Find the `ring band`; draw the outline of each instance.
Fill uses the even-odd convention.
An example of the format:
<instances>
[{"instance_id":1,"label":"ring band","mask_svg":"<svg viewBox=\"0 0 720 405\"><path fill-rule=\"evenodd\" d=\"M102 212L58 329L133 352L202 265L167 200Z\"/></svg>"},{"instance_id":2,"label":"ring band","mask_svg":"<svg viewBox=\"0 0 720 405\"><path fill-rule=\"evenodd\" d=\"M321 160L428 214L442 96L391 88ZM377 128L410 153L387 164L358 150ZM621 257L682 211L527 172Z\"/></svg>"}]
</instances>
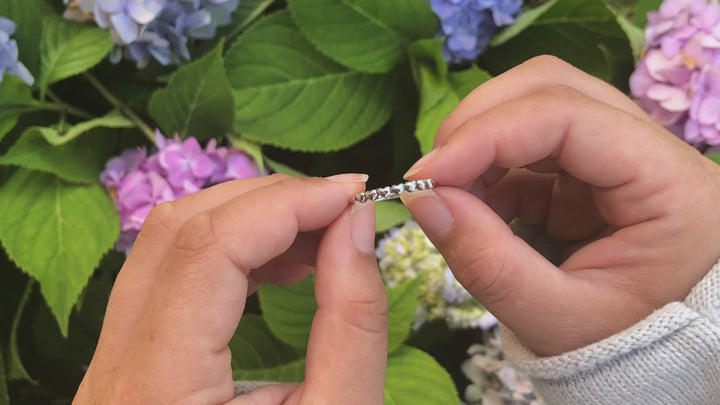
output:
<instances>
[{"instance_id":1,"label":"ring band","mask_svg":"<svg viewBox=\"0 0 720 405\"><path fill-rule=\"evenodd\" d=\"M395 199L399 198L400 194L407 192L413 192L417 190L429 190L435 187L435 182L431 179L427 179L423 180L417 180L374 189L359 193L355 196L354 200L361 203L364 203L368 201L381 201Z\"/></svg>"}]
</instances>

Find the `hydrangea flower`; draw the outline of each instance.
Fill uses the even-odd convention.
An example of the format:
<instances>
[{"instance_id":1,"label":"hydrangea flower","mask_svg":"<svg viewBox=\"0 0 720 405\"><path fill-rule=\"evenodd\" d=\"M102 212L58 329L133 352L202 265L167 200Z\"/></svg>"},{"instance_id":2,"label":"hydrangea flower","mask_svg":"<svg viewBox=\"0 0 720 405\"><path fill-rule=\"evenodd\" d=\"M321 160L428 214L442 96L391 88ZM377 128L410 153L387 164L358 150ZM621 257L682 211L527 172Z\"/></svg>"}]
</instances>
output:
<instances>
[{"instance_id":1,"label":"hydrangea flower","mask_svg":"<svg viewBox=\"0 0 720 405\"><path fill-rule=\"evenodd\" d=\"M157 131L156 136L157 151L149 156L145 148L130 149L123 152L120 156L110 159L101 175L101 182L110 193L120 214L121 226L121 235L116 245L117 251L129 251L148 214L156 205L177 199L218 183L230 180L261 176L266 173L245 152L233 147L219 147L213 138L203 150L196 138L191 137L183 141L176 137L170 140Z\"/></svg>"},{"instance_id":2,"label":"hydrangea flower","mask_svg":"<svg viewBox=\"0 0 720 405\"><path fill-rule=\"evenodd\" d=\"M512 24L521 11L522 0L428 0L431 7L440 20L440 30L439 35L447 37L443 47L443 51L446 61L454 63L459 63L476 59L485 49L492 36L499 27Z\"/></svg>"},{"instance_id":3,"label":"hydrangea flower","mask_svg":"<svg viewBox=\"0 0 720 405\"><path fill-rule=\"evenodd\" d=\"M466 351L470 357L461 365L462 372L471 382L466 388L464 395L465 402L469 405L543 405L544 403L535 392L534 387L528 377L515 369L505 358L501 348L497 327L492 335L485 339L485 344L474 344Z\"/></svg>"},{"instance_id":4,"label":"hydrangea flower","mask_svg":"<svg viewBox=\"0 0 720 405\"><path fill-rule=\"evenodd\" d=\"M16 41L10 38L14 33L16 29L16 25L12 20L0 16L0 84L2 81L2 76L7 72L16 76L23 80L28 85L34 84L34 79L32 75L28 70L18 59L19 53Z\"/></svg>"},{"instance_id":5,"label":"hydrangea flower","mask_svg":"<svg viewBox=\"0 0 720 405\"><path fill-rule=\"evenodd\" d=\"M110 58L112 62L117 63L124 57L135 62L139 68L144 68L153 58L163 65L178 64L191 59L187 44L194 39L210 39L215 36L217 27L231 24L231 14L239 6L239 0L70 0L64 17L74 20L83 20L88 18L88 10L92 9L92 16L99 26L110 30L111 35L117 45L112 52Z\"/></svg>"},{"instance_id":6,"label":"hydrangea flower","mask_svg":"<svg viewBox=\"0 0 720 405\"><path fill-rule=\"evenodd\" d=\"M720 144L720 70L720 5L717 1L697 0L664 0L658 11L648 13L648 24L645 30L646 40L643 55L630 79L630 87L633 95L650 116L691 144L698 147Z\"/></svg>"},{"instance_id":7,"label":"hydrangea flower","mask_svg":"<svg viewBox=\"0 0 720 405\"><path fill-rule=\"evenodd\" d=\"M490 328L497 323L496 319L469 294L454 277L444 259L415 222L409 221L400 227L391 229L386 237L381 239L376 250L380 272L386 285L392 287L422 277L424 281L420 288L419 301L413 328L417 329L425 322L444 318L450 328Z\"/></svg>"}]
</instances>

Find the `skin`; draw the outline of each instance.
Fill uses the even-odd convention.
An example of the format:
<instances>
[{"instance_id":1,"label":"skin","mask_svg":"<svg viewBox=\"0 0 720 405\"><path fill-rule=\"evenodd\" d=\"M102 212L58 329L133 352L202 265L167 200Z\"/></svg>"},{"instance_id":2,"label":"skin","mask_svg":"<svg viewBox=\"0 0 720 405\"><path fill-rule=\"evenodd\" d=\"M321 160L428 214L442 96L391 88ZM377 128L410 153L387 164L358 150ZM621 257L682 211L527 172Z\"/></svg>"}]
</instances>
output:
<instances>
[{"instance_id":1,"label":"skin","mask_svg":"<svg viewBox=\"0 0 720 405\"><path fill-rule=\"evenodd\" d=\"M548 56L535 58L478 87L448 116L439 129L433 151L409 170L406 179L433 178L439 186L434 190L403 195L405 203L446 260L460 282L534 353L541 356L558 355L606 338L634 324L669 302L682 300L720 257L720 209L720 167L655 123L619 91L557 59ZM544 224L550 235L567 244L566 258L558 267L549 262L512 233L505 223L515 217L532 224Z\"/></svg>"},{"instance_id":2,"label":"skin","mask_svg":"<svg viewBox=\"0 0 720 405\"><path fill-rule=\"evenodd\" d=\"M328 179L311 178L299 179L278 175L226 183L176 201L160 205L150 214L113 288L98 346L73 404L289 404L382 403L387 351L387 299L374 254L374 205L349 206L353 195L363 190L367 175L350 175ZM292 283L309 275L316 265L315 293L319 307L312 325L306 364L306 380L299 384L280 384L263 387L245 396L233 398L233 384L228 343L241 317L247 295L255 291L260 282Z\"/></svg>"}]
</instances>

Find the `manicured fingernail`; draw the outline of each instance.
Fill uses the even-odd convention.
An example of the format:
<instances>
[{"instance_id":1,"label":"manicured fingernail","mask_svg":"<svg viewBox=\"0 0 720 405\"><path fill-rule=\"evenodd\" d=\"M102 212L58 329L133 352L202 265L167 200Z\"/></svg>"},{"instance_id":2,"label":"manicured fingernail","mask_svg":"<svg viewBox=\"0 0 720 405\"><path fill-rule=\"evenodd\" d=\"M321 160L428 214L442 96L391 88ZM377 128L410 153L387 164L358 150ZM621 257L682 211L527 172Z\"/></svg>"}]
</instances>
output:
<instances>
[{"instance_id":1,"label":"manicured fingernail","mask_svg":"<svg viewBox=\"0 0 720 405\"><path fill-rule=\"evenodd\" d=\"M438 149L434 149L424 156L419 160L404 174L403 178L407 180L413 175L419 172L431 159L437 150Z\"/></svg>"},{"instance_id":2,"label":"manicured fingernail","mask_svg":"<svg viewBox=\"0 0 720 405\"><path fill-rule=\"evenodd\" d=\"M335 182L351 182L355 183L359 182L363 182L363 183L367 181L369 177L367 174L357 173L344 173L346 174L341 174L330 176L324 179Z\"/></svg>"},{"instance_id":3,"label":"manicured fingernail","mask_svg":"<svg viewBox=\"0 0 720 405\"><path fill-rule=\"evenodd\" d=\"M351 238L353 243L357 249L365 253L374 254L375 230L375 206L373 201L364 203L354 202L351 209L350 220L350 228Z\"/></svg>"},{"instance_id":4,"label":"manicured fingernail","mask_svg":"<svg viewBox=\"0 0 720 405\"><path fill-rule=\"evenodd\" d=\"M426 190L401 194L401 199L412 213L416 221L430 238L437 240L445 236L450 230L454 222L454 218L442 199L432 190Z\"/></svg>"}]
</instances>

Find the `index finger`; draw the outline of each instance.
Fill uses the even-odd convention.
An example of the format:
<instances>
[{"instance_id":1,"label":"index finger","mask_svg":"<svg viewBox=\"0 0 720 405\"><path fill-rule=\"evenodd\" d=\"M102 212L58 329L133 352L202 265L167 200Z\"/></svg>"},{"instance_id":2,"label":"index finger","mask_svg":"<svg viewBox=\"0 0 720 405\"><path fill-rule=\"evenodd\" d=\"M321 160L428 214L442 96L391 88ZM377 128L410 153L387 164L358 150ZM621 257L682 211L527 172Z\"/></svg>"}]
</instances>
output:
<instances>
[{"instance_id":1,"label":"index finger","mask_svg":"<svg viewBox=\"0 0 720 405\"><path fill-rule=\"evenodd\" d=\"M595 187L610 188L641 178L646 182L663 178L663 173L669 174L678 169L678 156L668 159L679 150L694 151L671 134L627 112L589 97L571 87L559 86L546 89L531 95L505 102L470 118L456 128L447 142L424 157L405 176L409 178L432 178L440 185L460 186L477 178L492 166L507 168L521 167L549 158L554 159L561 168L578 179ZM647 145L653 145L653 153L647 153Z\"/></svg>"},{"instance_id":2,"label":"index finger","mask_svg":"<svg viewBox=\"0 0 720 405\"><path fill-rule=\"evenodd\" d=\"M632 101L621 92L602 80L592 76L553 56L544 55L533 58L522 64L490 80L473 90L445 119L438 130L435 142L436 147L447 141L454 130L472 117L494 106L513 99L529 95L550 87L562 85L572 87L592 98L614 106L650 122L649 117Z\"/></svg>"}]
</instances>

